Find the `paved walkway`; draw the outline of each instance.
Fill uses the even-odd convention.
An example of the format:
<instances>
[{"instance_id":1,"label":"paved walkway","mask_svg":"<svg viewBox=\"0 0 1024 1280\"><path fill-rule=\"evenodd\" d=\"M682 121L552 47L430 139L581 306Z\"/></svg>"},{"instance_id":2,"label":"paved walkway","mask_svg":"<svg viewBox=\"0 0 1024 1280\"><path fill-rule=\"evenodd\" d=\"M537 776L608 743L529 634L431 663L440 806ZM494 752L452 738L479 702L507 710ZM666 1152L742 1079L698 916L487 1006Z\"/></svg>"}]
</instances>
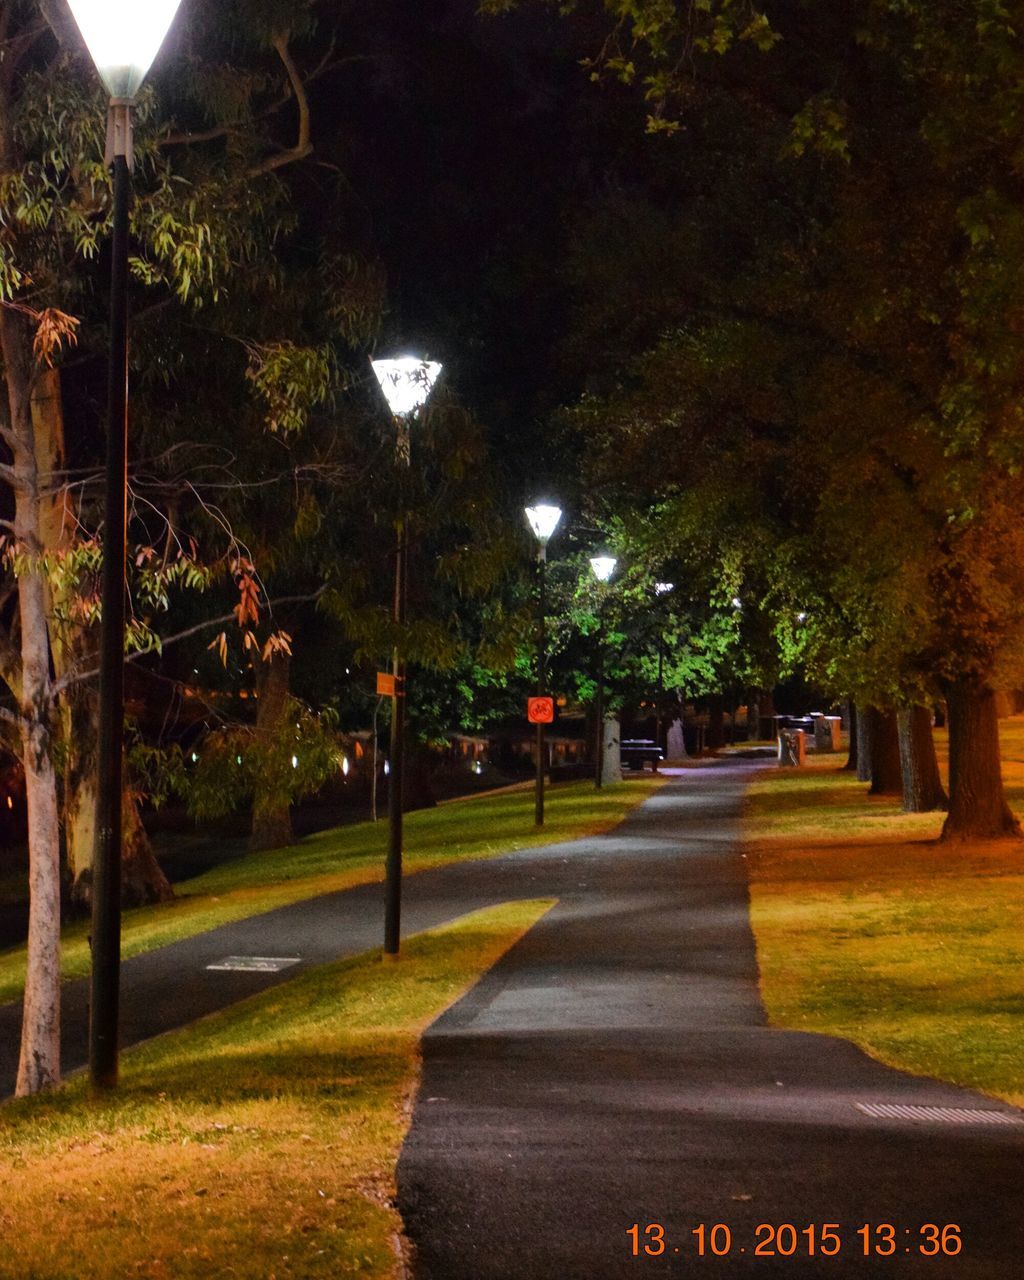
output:
<instances>
[{"instance_id":1,"label":"paved walkway","mask_svg":"<svg viewBox=\"0 0 1024 1280\"><path fill-rule=\"evenodd\" d=\"M562 867L539 851L516 864L561 902L464 1000L433 1026L425 1041L425 1075L399 1168L400 1206L418 1253L418 1280L610 1280L648 1276L929 1277L933 1280L1007 1280L1024 1274L1024 1128L933 1119L872 1118L857 1104L980 1109L1017 1121L1010 1107L880 1067L845 1041L768 1029L757 989L755 952L748 922L747 877L736 839L740 796L749 768L735 765L689 773L657 794L612 834L578 843ZM925 1224L959 1224L964 1245L959 1256L921 1256L917 1247L932 1248ZM633 1223L663 1227L664 1253L634 1258L628 1231ZM808 1257L808 1240L785 1229L773 1236L770 1228L789 1223L799 1230L816 1223L815 1249L835 1247L822 1224L839 1224L840 1254ZM728 1226L732 1244L722 1258L711 1255L710 1227ZM869 1235L882 1254L865 1258L858 1230L865 1224L891 1224ZM694 1228L707 1226L704 1258ZM713 1244L725 1250L728 1234L720 1227ZM661 1247L656 1228L639 1242ZM759 1240L776 1255L753 1256Z\"/></svg>"},{"instance_id":2,"label":"paved walkway","mask_svg":"<svg viewBox=\"0 0 1024 1280\"><path fill-rule=\"evenodd\" d=\"M507 898L557 897L560 904L427 1036L423 1085L399 1168L400 1204L418 1253L419 1280L612 1280L629 1276L929 1277L933 1280L1011 1280L1024 1258L1024 1127L869 1116L857 1104L981 1109L1017 1121L1011 1108L879 1067L845 1042L767 1029L757 990L754 945L749 929L746 870L737 845L739 804L750 763L683 772L610 834L420 874L406 880L404 927L409 934ZM134 959L123 966L123 1041L130 1044L286 980L301 968L380 946L383 890L379 884L294 905ZM778 1233L775 1256L753 1258L759 1224L840 1224L840 1256L808 1258L806 1235L789 1258L790 1232ZM65 992L65 1070L82 1065L85 1040L85 983ZM916 1252L925 1223L958 1223L965 1244L959 1257L922 1257ZM13 1089L20 1009L0 1007L0 1097ZM233 972L206 968L230 955L301 957L279 973ZM894 1225L894 1256L863 1259L859 1226ZM725 1257L698 1257L694 1227L728 1226L732 1244ZM632 1258L628 1226L662 1225L664 1253ZM658 1248L657 1230L639 1241ZM871 1242L888 1249L884 1229Z\"/></svg>"}]
</instances>

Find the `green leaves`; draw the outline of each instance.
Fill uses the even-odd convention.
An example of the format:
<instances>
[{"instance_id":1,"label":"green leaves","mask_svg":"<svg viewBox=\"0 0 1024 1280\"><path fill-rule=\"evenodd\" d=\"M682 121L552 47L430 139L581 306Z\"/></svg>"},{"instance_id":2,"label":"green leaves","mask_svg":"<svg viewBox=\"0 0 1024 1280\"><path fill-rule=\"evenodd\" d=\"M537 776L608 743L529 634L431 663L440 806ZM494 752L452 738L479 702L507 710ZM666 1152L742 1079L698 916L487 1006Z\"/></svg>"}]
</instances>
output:
<instances>
[{"instance_id":1,"label":"green leaves","mask_svg":"<svg viewBox=\"0 0 1024 1280\"><path fill-rule=\"evenodd\" d=\"M260 344L252 342L246 344L249 360L246 376L265 405L268 430L286 435L300 432L304 427L312 410L325 401L330 391L335 371L334 356L329 346L301 346L289 341Z\"/></svg>"}]
</instances>

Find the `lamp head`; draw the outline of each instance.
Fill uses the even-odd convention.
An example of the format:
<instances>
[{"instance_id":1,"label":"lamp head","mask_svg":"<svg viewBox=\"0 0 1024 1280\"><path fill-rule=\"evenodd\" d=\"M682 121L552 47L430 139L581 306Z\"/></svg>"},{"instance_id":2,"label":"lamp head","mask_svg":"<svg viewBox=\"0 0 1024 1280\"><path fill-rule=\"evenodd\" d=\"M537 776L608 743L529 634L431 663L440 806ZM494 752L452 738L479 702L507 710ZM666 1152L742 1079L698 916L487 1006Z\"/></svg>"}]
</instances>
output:
<instances>
[{"instance_id":1,"label":"lamp head","mask_svg":"<svg viewBox=\"0 0 1024 1280\"><path fill-rule=\"evenodd\" d=\"M590 563L595 576L601 583L607 583L610 579L614 571L617 564L617 559L609 556L599 556L591 558Z\"/></svg>"},{"instance_id":2,"label":"lamp head","mask_svg":"<svg viewBox=\"0 0 1024 1280\"><path fill-rule=\"evenodd\" d=\"M442 364L411 356L394 359L372 361L373 370L393 416L398 417L409 417L425 404L442 371Z\"/></svg>"},{"instance_id":3,"label":"lamp head","mask_svg":"<svg viewBox=\"0 0 1024 1280\"><path fill-rule=\"evenodd\" d=\"M129 100L135 97L163 42L182 0L67 0L101 78L112 98Z\"/></svg>"},{"instance_id":4,"label":"lamp head","mask_svg":"<svg viewBox=\"0 0 1024 1280\"><path fill-rule=\"evenodd\" d=\"M562 512L559 507L548 504L538 504L524 509L532 530L542 547L546 545L560 522Z\"/></svg>"}]
</instances>

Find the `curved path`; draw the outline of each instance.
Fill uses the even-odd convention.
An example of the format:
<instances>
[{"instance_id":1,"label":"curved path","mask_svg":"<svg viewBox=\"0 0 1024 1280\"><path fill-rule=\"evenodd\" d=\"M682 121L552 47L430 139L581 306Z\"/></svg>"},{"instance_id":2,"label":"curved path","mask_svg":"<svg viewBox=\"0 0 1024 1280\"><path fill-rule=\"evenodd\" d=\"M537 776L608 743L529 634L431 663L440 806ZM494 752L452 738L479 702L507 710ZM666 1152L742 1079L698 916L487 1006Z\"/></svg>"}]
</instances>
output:
<instances>
[{"instance_id":1,"label":"curved path","mask_svg":"<svg viewBox=\"0 0 1024 1280\"><path fill-rule=\"evenodd\" d=\"M516 856L523 891L559 895L561 903L427 1034L422 1086L399 1167L399 1204L418 1255L413 1273L422 1280L608 1280L647 1276L930 1277L934 1280L1005 1280L1024 1273L1024 1131L1017 1111L971 1094L885 1069L842 1040L768 1029L758 993L755 951L748 921L747 877L737 841L740 800L749 767L730 765L687 773L651 798L612 834L576 843L561 866L555 849ZM958 1256L921 1256L933 1247L927 1224L958 1224L963 1244ZM882 1105L958 1109L878 1117L859 1109ZM663 1246L659 1229L640 1236L641 1257L633 1258L629 1227L662 1226L664 1252L644 1255ZM891 1224L869 1234L867 1259L859 1229L866 1224ZM803 1229L816 1223L813 1257ZM698 1225L705 1224L705 1257L699 1257ZM753 1256L759 1240L776 1254Z\"/></svg>"}]
</instances>

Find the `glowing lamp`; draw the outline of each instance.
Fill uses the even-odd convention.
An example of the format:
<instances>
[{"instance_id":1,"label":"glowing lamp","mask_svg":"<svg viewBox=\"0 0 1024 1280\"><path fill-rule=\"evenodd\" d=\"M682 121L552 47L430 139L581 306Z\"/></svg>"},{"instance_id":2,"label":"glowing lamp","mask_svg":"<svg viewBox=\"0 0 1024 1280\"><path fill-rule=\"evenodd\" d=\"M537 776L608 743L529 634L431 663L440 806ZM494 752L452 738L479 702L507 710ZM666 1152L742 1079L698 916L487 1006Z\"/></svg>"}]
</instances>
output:
<instances>
[{"instance_id":1,"label":"glowing lamp","mask_svg":"<svg viewBox=\"0 0 1024 1280\"><path fill-rule=\"evenodd\" d=\"M539 504L535 506L525 508L525 513L531 528L541 545L545 547L558 525L562 515L561 509L557 506L546 504Z\"/></svg>"},{"instance_id":2,"label":"glowing lamp","mask_svg":"<svg viewBox=\"0 0 1024 1280\"><path fill-rule=\"evenodd\" d=\"M393 416L400 418L412 416L426 402L442 371L441 363L426 361L416 357L405 357L392 360L376 360L372 362L372 367Z\"/></svg>"},{"instance_id":3,"label":"glowing lamp","mask_svg":"<svg viewBox=\"0 0 1024 1280\"><path fill-rule=\"evenodd\" d=\"M67 0L103 83L113 98L127 100L134 98L159 51L179 7L181 0Z\"/></svg>"},{"instance_id":4,"label":"glowing lamp","mask_svg":"<svg viewBox=\"0 0 1024 1280\"><path fill-rule=\"evenodd\" d=\"M657 582L655 585L655 591L656 595L661 595L671 591L674 589L674 583L666 582Z\"/></svg>"},{"instance_id":5,"label":"glowing lamp","mask_svg":"<svg viewBox=\"0 0 1024 1280\"><path fill-rule=\"evenodd\" d=\"M601 583L607 583L613 574L617 564L617 559L609 556L599 556L591 558L590 563L595 576Z\"/></svg>"}]
</instances>

